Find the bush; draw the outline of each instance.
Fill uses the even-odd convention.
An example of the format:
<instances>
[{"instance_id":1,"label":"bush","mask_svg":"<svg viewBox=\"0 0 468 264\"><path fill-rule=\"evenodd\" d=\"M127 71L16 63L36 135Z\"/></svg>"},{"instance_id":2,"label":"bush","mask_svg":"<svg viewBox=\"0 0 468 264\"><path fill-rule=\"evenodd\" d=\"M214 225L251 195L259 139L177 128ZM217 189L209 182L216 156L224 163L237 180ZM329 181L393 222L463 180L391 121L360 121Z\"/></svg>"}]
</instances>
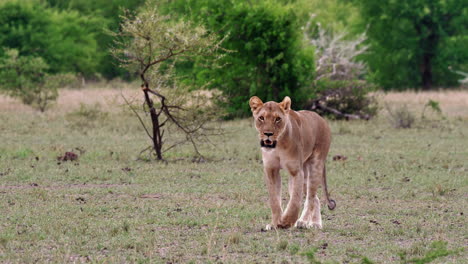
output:
<instances>
[{"instance_id":1,"label":"bush","mask_svg":"<svg viewBox=\"0 0 468 264\"><path fill-rule=\"evenodd\" d=\"M18 50L5 49L6 56L0 60L0 80L1 78L0 88L8 94L13 97L19 98L24 103L30 105L34 108L43 112L49 107L51 103L57 99L58 95L58 89L75 81L76 77L72 74L56 74L52 75L47 73L49 67L41 57L23 56L19 56Z\"/></svg>"},{"instance_id":2,"label":"bush","mask_svg":"<svg viewBox=\"0 0 468 264\"><path fill-rule=\"evenodd\" d=\"M194 68L193 79L203 85L210 82L210 87L222 90L224 95L224 100L220 103L227 111L229 117L238 117L250 115L248 101L252 95L256 95L267 101L272 100L281 101L285 95L291 96L302 106L306 101L302 90L311 84L313 72L313 48L303 48L300 20L291 7L280 4L274 1L260 1L253 3L248 3L244 1L214 0L196 1L189 6L186 1L177 1L166 7L172 15L175 11L180 13L193 14L191 18L203 24L211 31L215 32L224 37L223 48L230 51L220 61L225 66L221 69L214 67L206 69L205 65L191 64L178 65L178 67Z\"/></svg>"},{"instance_id":3,"label":"bush","mask_svg":"<svg viewBox=\"0 0 468 264\"><path fill-rule=\"evenodd\" d=\"M332 119L363 119L367 120L376 115L378 110L377 101L374 97L369 96L369 92L375 90L373 86L363 81L356 80L352 81L347 80L341 81L322 80L317 85L318 92L317 94L317 98L309 101L305 108L312 110L323 116L327 116Z\"/></svg>"},{"instance_id":4,"label":"bush","mask_svg":"<svg viewBox=\"0 0 468 264\"><path fill-rule=\"evenodd\" d=\"M94 33L97 29L101 30L102 24L99 17L87 17L82 15L75 11L58 11L54 9L48 8L38 0L22 1L8 0L0 3L0 47L18 50L19 55L30 57L41 57L48 66L47 71L52 73L65 72L77 72L82 73L87 76L93 75L96 71L97 63L102 55L98 53L98 47ZM3 53L0 49L0 57Z\"/></svg>"},{"instance_id":5,"label":"bush","mask_svg":"<svg viewBox=\"0 0 468 264\"><path fill-rule=\"evenodd\" d=\"M386 106L386 110L388 111L389 115L389 119L393 126L393 127L398 128L411 128L413 125L416 119L413 113L409 111L408 107L405 105L402 106L393 108L393 109L388 106Z\"/></svg>"},{"instance_id":6,"label":"bush","mask_svg":"<svg viewBox=\"0 0 468 264\"><path fill-rule=\"evenodd\" d=\"M102 122L108 117L108 113L102 110L100 104L88 105L81 103L79 109L73 111L69 113L67 113L66 118L71 128L86 132L88 129L96 127L98 123L102 125Z\"/></svg>"},{"instance_id":7,"label":"bush","mask_svg":"<svg viewBox=\"0 0 468 264\"><path fill-rule=\"evenodd\" d=\"M113 38L103 29L107 29L112 32L118 32L122 15L124 10L136 11L146 0L95 0L91 1L87 0L44 0L49 6L64 12L70 12L71 9L75 13L79 13L82 17L86 17L89 21L86 29L92 33L97 43L97 52L99 56L94 58L96 61L96 71L106 78L111 79L119 76L126 79L130 77L129 73L118 66L118 61L107 51L113 42Z\"/></svg>"},{"instance_id":8,"label":"bush","mask_svg":"<svg viewBox=\"0 0 468 264\"><path fill-rule=\"evenodd\" d=\"M34 88L29 90L22 99L23 102L42 112L46 111L51 105L52 102L55 102L58 97L58 89L63 88L76 82L77 80L76 75L69 73L60 73L56 74L45 74L42 82L36 84Z\"/></svg>"}]
</instances>

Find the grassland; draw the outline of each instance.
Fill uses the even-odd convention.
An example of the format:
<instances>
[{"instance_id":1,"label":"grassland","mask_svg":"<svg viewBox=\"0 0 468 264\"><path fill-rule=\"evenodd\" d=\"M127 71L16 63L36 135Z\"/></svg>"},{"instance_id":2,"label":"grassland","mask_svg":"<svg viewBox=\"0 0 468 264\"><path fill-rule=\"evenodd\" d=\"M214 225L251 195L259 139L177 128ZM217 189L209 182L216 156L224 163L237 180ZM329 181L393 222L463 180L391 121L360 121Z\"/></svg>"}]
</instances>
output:
<instances>
[{"instance_id":1,"label":"grassland","mask_svg":"<svg viewBox=\"0 0 468 264\"><path fill-rule=\"evenodd\" d=\"M391 126L384 109L376 119L368 121L330 121L333 133L333 141L328 163L328 185L338 206L333 212L323 208L324 229L320 230L301 230L293 229L262 232L270 217L266 190L263 182L261 158L255 131L249 119L217 123L226 133L201 148L207 159L201 162L192 159L193 153L188 145L166 154L168 162L159 162L137 159L139 152L150 142L129 110L123 107L118 91L106 89L63 90L57 106L44 114L37 113L9 98L0 97L0 263L13 263L227 263L403 263L419 260L424 264L434 256L434 263L466 263L468 236L466 222L468 201L468 92L456 91L445 93L396 93L380 95L380 100L392 108L406 103L417 119L411 129L398 129ZM443 116L427 110L426 119L421 119L421 112L428 99L439 101ZM78 161L57 161L67 150L79 154ZM333 155L345 155L346 161L332 161ZM138 91L124 89L123 93L132 98Z\"/></svg>"}]
</instances>

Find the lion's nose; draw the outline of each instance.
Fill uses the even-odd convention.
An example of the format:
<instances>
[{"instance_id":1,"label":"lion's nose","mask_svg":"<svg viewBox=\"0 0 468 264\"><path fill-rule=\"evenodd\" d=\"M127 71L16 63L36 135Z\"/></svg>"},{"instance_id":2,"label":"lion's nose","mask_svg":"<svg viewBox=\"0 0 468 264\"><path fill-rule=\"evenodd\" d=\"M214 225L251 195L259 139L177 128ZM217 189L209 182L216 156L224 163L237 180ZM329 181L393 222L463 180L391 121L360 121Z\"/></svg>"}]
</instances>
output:
<instances>
[{"instance_id":1,"label":"lion's nose","mask_svg":"<svg viewBox=\"0 0 468 264\"><path fill-rule=\"evenodd\" d=\"M264 132L264 136L265 135L268 137L273 136L274 133L268 132Z\"/></svg>"}]
</instances>

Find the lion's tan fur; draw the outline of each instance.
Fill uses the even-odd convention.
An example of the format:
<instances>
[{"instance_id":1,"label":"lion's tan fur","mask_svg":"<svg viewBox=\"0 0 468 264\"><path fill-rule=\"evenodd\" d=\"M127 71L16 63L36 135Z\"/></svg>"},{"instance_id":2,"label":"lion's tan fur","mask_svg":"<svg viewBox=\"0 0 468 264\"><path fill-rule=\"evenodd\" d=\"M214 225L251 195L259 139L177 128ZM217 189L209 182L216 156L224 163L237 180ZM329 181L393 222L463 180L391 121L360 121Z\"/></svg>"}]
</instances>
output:
<instances>
[{"instance_id":1,"label":"lion's tan fur","mask_svg":"<svg viewBox=\"0 0 468 264\"><path fill-rule=\"evenodd\" d=\"M331 133L328 125L325 120L315 113L310 111L297 111L291 110L291 101L288 96L280 103L271 101L263 103L260 98L255 96L250 99L250 105L262 146L262 154L265 178L269 194L269 201L272 212L272 223L267 225L267 229L281 227L286 228L294 225L300 228L322 227L320 208L320 202L317 196L317 190L321 183L324 187L324 192L330 209L334 208L335 202L329 199L326 186L325 163L331 141ZM290 173L289 188L290 199L284 213L281 204L281 179L279 173L280 169L285 169ZM303 211L299 219L300 209L303 197L304 192L306 197Z\"/></svg>"}]
</instances>

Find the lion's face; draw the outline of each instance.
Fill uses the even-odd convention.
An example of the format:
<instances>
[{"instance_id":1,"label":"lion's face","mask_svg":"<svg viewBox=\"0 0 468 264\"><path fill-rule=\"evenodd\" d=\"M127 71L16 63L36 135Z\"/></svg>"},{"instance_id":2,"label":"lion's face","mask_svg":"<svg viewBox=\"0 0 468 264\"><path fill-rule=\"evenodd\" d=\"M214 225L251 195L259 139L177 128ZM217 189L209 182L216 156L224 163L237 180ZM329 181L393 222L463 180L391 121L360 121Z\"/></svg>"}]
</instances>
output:
<instances>
[{"instance_id":1,"label":"lion's face","mask_svg":"<svg viewBox=\"0 0 468 264\"><path fill-rule=\"evenodd\" d=\"M250 99L250 105L253 115L255 122L256 128L259 133L260 143L261 147L268 148L275 148L278 140L279 140L285 129L288 121L288 112L290 109L291 102L289 97L286 97L281 103L271 102L264 103L257 97L255 96Z\"/></svg>"}]
</instances>

